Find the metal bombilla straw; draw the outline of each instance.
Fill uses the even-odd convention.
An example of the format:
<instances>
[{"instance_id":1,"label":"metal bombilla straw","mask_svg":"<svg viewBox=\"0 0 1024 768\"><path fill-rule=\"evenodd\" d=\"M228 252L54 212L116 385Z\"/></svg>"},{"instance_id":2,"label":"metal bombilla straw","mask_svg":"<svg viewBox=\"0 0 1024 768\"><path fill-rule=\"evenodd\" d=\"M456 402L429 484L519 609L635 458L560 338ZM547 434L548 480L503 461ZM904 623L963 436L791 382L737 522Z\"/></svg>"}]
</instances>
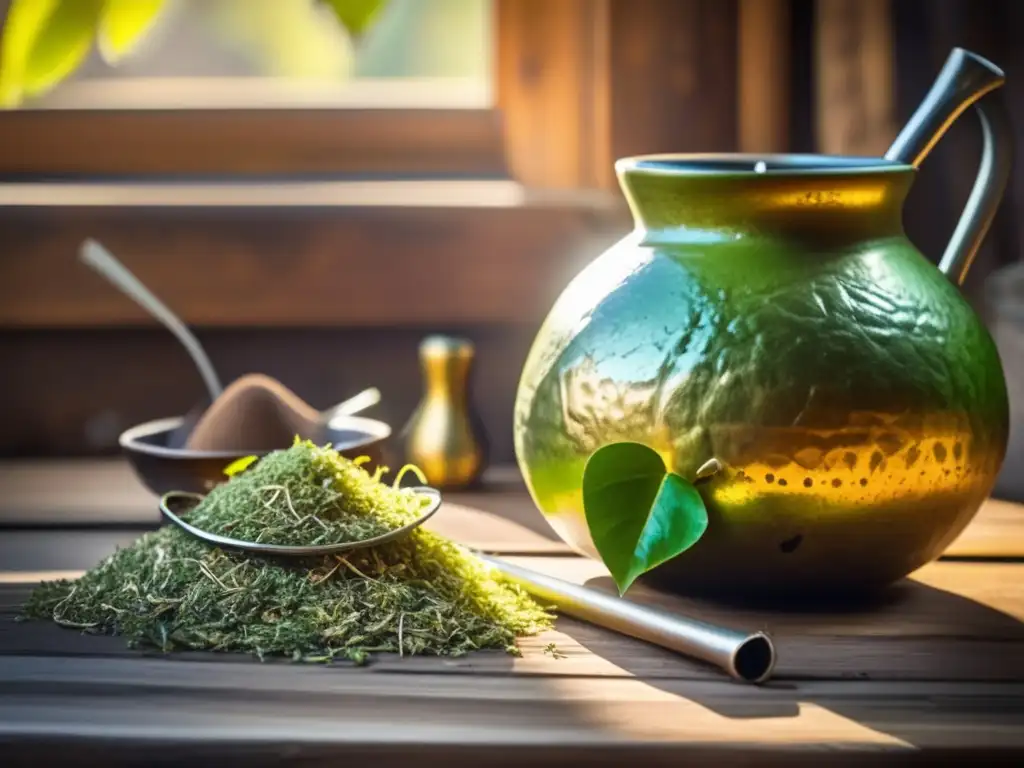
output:
<instances>
[{"instance_id":1,"label":"metal bombilla straw","mask_svg":"<svg viewBox=\"0 0 1024 768\"><path fill-rule=\"evenodd\" d=\"M211 402L215 401L224 389L212 363L200 343L180 318L175 314L107 249L91 237L82 243L79 254L80 260L114 285L161 323L180 341L194 362L205 384Z\"/></svg>"},{"instance_id":2,"label":"metal bombilla straw","mask_svg":"<svg viewBox=\"0 0 1024 768\"><path fill-rule=\"evenodd\" d=\"M956 285L962 284L992 222L998 202L1002 197L1012 169L1013 133L1006 107L998 94L988 95L1004 85L1005 75L1001 69L983 57L961 48L954 47L932 87L886 153L884 158L918 167L961 113L973 104L982 130L982 155L978 173L962 215L937 266Z\"/></svg>"},{"instance_id":3,"label":"metal bombilla straw","mask_svg":"<svg viewBox=\"0 0 1024 768\"><path fill-rule=\"evenodd\" d=\"M758 684L767 681L775 666L777 655L771 638L763 632L748 633L718 626L639 604L593 589L577 585L491 557L481 555L482 559L539 600L553 604L559 612L717 666L737 680Z\"/></svg>"}]
</instances>

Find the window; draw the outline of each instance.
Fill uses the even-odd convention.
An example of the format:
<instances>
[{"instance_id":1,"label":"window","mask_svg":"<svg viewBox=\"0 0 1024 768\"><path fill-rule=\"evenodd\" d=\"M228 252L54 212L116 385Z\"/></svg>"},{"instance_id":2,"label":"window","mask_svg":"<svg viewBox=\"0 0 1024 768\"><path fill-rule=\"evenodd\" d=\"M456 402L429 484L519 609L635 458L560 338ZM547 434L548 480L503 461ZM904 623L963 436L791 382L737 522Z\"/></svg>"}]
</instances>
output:
<instances>
[{"instance_id":1,"label":"window","mask_svg":"<svg viewBox=\"0 0 1024 768\"><path fill-rule=\"evenodd\" d=\"M0 115L0 174L10 177L167 179L338 178L507 178L500 120L494 109L494 0L389 0L361 39L354 42L320 0L170 0L135 53L112 68L95 50L79 70L48 93Z\"/></svg>"},{"instance_id":2,"label":"window","mask_svg":"<svg viewBox=\"0 0 1024 768\"><path fill-rule=\"evenodd\" d=\"M734 149L736 111L736 0L392 0L355 55L351 78L279 78L259 60L242 59L224 40L209 40L187 10L223 0L177 0L178 7L143 56L114 72L94 61L44 99L0 116L0 365L19 372L2 390L0 455L116 452L110 436L131 424L193 407L198 385L185 359L137 306L75 263L76 250L87 236L101 241L203 336L224 377L262 368L317 405L328 405L338 390L377 384L402 420L420 397L414 346L421 333L454 330L477 339L485 385L476 390L498 462L511 459L509 414L520 363L535 327L569 278L629 226L612 172L614 157L642 152ZM83 380L84 364L107 374ZM191 40L187 57L175 52Z\"/></svg>"},{"instance_id":3,"label":"window","mask_svg":"<svg viewBox=\"0 0 1024 768\"><path fill-rule=\"evenodd\" d=\"M436 108L487 108L493 105L491 74L491 0L389 0L360 41L355 41L320 0L169 0L138 48L117 66L108 65L96 49L71 77L44 96L29 100L24 107L39 109L185 109L333 107L338 108L409 107Z\"/></svg>"}]
</instances>

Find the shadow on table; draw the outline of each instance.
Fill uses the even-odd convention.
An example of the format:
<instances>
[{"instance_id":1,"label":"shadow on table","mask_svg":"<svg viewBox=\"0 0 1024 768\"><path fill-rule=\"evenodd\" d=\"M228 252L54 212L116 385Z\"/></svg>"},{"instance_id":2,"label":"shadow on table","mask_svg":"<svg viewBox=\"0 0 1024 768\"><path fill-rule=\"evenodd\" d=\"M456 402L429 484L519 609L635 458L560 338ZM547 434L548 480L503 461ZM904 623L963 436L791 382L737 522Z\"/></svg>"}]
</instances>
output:
<instances>
[{"instance_id":1,"label":"shadow on table","mask_svg":"<svg viewBox=\"0 0 1024 768\"><path fill-rule=\"evenodd\" d=\"M923 711L936 712L934 693L905 693L910 689L887 684L918 682L956 682L963 683L1024 682L1024 622L977 601L906 578L883 592L859 600L771 603L716 602L682 598L642 587L633 600L734 629L769 631L775 642L778 658L772 680L755 692L697 661L684 660L664 649L648 648L638 653L636 642L599 642L600 633L570 627L565 631L590 651L654 687L680 696L680 680L699 678L727 683L723 686L687 686L685 697L723 716L736 719L799 717L801 704L815 704L872 729L912 743L911 734L896 732L885 723L869 722L883 700L889 713L904 708L912 722ZM1013 691L998 703L990 700L980 709L968 701L957 704L982 713L998 706L1024 723L1024 698ZM614 584L608 576L589 580L586 586L615 594ZM842 686L848 681L874 681L880 684L876 692L859 685L854 691Z\"/></svg>"}]
</instances>

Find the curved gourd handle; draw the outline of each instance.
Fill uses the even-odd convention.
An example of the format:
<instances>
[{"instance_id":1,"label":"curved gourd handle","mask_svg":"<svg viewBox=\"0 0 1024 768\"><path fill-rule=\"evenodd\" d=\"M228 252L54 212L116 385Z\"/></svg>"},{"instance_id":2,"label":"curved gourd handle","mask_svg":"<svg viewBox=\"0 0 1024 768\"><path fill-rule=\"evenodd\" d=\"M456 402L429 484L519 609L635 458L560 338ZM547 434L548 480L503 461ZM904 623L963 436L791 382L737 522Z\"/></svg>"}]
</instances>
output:
<instances>
[{"instance_id":1,"label":"curved gourd handle","mask_svg":"<svg viewBox=\"0 0 1024 768\"><path fill-rule=\"evenodd\" d=\"M990 226L1007 184L1012 165L1013 137L1005 108L998 94L986 95L999 88L1006 80L1002 70L982 57L956 47L950 55L931 90L885 155L886 159L903 162L918 167L960 114L973 104L980 120L983 136L983 148L979 171L962 215L939 263L939 269L956 284L961 284Z\"/></svg>"}]
</instances>

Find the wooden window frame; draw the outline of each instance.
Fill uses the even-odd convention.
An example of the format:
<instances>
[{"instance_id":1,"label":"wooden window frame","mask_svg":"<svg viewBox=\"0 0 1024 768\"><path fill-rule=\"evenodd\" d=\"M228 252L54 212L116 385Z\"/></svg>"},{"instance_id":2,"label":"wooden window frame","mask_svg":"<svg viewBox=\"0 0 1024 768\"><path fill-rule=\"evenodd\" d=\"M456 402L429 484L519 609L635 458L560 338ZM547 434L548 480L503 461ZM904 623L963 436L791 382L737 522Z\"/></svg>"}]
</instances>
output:
<instances>
[{"instance_id":1,"label":"wooden window frame","mask_svg":"<svg viewBox=\"0 0 1024 768\"><path fill-rule=\"evenodd\" d=\"M500 177L506 175L499 116L489 109L271 109L109 110L25 110L0 114L0 174L6 177L87 178L134 177L186 177L242 179L284 177L380 176L384 177L465 176Z\"/></svg>"},{"instance_id":2,"label":"wooden window frame","mask_svg":"<svg viewBox=\"0 0 1024 768\"><path fill-rule=\"evenodd\" d=\"M743 63L760 86L750 89L739 82L737 39L749 18L757 28L785 17L786 0L495 0L494 108L420 109L303 108L150 110L98 109L52 109L0 113L0 178L178 177L233 178L373 176L395 178L453 177L510 178L531 187L563 189L612 189L614 158L639 152L737 149L738 132L747 136L738 96L749 91L758 124L764 126L765 94L778 100L773 90L764 86L764 67L783 52L777 25L772 47L745 46L752 52ZM782 109L748 144L780 141L774 125L784 118Z\"/></svg>"},{"instance_id":3,"label":"wooden window frame","mask_svg":"<svg viewBox=\"0 0 1024 768\"><path fill-rule=\"evenodd\" d=\"M552 295L607 239L629 229L624 203L615 188L614 159L639 153L685 151L785 151L784 108L767 121L740 98L754 78L775 98L784 98L784 66L772 69L776 88L764 83L765 67L786 45L738 50L744 28L778 21L791 0L496 0L494 109L117 110L0 112L0 240L8 246L0 261L0 328L124 327L148 323L143 311L73 265L76 242L97 236L191 322L205 327L444 325L448 323L536 323ZM293 285L315 285L318 299L274 302L273 311L256 295L231 294L244 270L270 281L284 269ZM371 247L375 264L391 264L394 277L379 281L354 260L365 260ZM261 222L281 223L257 239L244 229L255 205ZM192 264L203 271L204 289L168 264ZM427 253L436 254L438 269L401 269ZM361 199L369 184L391 184L385 192L374 186L372 205ZM292 233L289 243L273 235L276 231ZM491 296L468 290L485 285ZM759 128L746 138L743 124ZM347 278L362 274L361 287ZM179 185L159 185L176 176Z\"/></svg>"}]
</instances>

